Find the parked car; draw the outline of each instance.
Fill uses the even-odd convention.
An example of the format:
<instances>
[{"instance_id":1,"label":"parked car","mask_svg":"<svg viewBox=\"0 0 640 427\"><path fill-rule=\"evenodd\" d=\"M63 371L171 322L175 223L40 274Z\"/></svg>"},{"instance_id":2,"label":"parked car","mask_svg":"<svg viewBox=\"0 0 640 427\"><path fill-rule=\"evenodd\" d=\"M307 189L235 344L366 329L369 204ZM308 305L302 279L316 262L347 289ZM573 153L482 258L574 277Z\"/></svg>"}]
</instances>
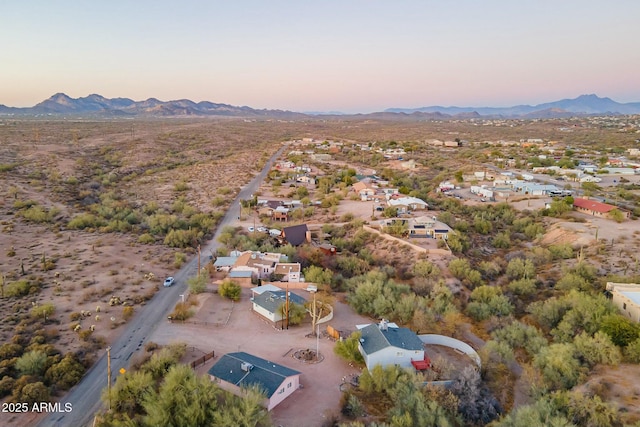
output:
<instances>
[{"instance_id":1,"label":"parked car","mask_svg":"<svg viewBox=\"0 0 640 427\"><path fill-rule=\"evenodd\" d=\"M175 282L175 281L174 277L170 276L165 279L164 284L165 287L169 287L173 285Z\"/></svg>"},{"instance_id":2,"label":"parked car","mask_svg":"<svg viewBox=\"0 0 640 427\"><path fill-rule=\"evenodd\" d=\"M267 228L263 226L259 226L258 228L257 226L257 231L260 232L267 232L268 230Z\"/></svg>"}]
</instances>

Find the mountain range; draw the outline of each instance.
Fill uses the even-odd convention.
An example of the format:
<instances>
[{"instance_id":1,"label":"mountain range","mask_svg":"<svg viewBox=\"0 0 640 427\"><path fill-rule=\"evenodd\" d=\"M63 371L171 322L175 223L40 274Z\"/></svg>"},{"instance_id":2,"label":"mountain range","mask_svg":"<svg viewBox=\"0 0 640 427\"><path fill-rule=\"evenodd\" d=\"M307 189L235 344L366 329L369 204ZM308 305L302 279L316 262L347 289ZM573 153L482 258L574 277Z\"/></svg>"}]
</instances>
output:
<instances>
[{"instance_id":1,"label":"mountain range","mask_svg":"<svg viewBox=\"0 0 640 427\"><path fill-rule=\"evenodd\" d=\"M288 117L305 116L299 113L279 110L258 110L245 106L241 107L204 101L197 103L187 99L168 101L162 101L152 98L142 101L136 101L126 98L115 98L109 99L97 94L92 94L85 97L74 99L63 93L58 93L32 107L24 108L9 107L0 104L0 115L20 115L24 116L43 115L61 116L60 115L118 117L137 116L159 117L218 116L247 117Z\"/></svg>"},{"instance_id":2,"label":"mountain range","mask_svg":"<svg viewBox=\"0 0 640 427\"><path fill-rule=\"evenodd\" d=\"M291 119L313 116L321 113L307 114L280 110L254 109L247 106L241 107L205 101L197 103L187 99L164 101L152 98L142 101L136 101L126 98L115 98L109 99L96 94L74 99L63 93L58 93L34 106L25 108L9 107L0 104L0 116L86 116L109 117L195 117L220 116L254 118L262 117L285 118ZM509 107L452 107L435 106L416 108L391 108L382 112L366 114L357 114L352 116L385 119L420 120L431 119L462 119L486 117L503 118L544 118L565 117L581 115L605 115L640 114L640 102L628 103L619 103L609 98L603 98L590 94L575 98L535 105L520 105ZM324 115L347 117L336 113L329 113Z\"/></svg>"},{"instance_id":3,"label":"mountain range","mask_svg":"<svg viewBox=\"0 0 640 427\"><path fill-rule=\"evenodd\" d=\"M592 115L605 114L609 115L632 114L640 114L640 102L628 103L619 103L607 97L601 98L594 94L579 96L573 99L567 99L535 105L520 105L508 107L451 107L435 106L416 108L390 108L384 112L409 114L418 113L436 113L447 114L452 116L470 114L481 116L535 118L556 117L580 115Z\"/></svg>"}]
</instances>

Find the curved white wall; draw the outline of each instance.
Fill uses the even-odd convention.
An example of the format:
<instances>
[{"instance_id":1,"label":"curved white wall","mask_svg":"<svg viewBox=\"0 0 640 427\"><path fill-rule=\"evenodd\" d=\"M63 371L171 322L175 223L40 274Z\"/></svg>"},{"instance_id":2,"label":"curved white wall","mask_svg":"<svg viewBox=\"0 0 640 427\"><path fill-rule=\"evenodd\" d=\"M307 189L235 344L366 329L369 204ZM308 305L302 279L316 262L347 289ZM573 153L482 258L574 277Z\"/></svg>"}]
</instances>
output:
<instances>
[{"instance_id":1,"label":"curved white wall","mask_svg":"<svg viewBox=\"0 0 640 427\"><path fill-rule=\"evenodd\" d=\"M423 343L428 344L445 346L461 352L469 356L476 364L481 369L481 359L475 350L469 345L461 341L454 338L435 334L424 334L418 336Z\"/></svg>"}]
</instances>

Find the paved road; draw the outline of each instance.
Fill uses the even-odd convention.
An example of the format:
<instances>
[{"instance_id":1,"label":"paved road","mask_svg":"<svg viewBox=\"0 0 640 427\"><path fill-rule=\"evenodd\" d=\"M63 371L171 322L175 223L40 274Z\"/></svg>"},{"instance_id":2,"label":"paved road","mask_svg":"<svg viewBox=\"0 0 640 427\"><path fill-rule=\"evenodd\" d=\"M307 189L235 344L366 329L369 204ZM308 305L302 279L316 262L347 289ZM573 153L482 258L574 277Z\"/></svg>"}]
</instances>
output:
<instances>
[{"instance_id":1,"label":"paved road","mask_svg":"<svg viewBox=\"0 0 640 427\"><path fill-rule=\"evenodd\" d=\"M177 284L169 288L163 288L152 298L126 326L122 334L111 346L111 369L113 385L121 367L127 369L132 355L143 347L148 338L160 322L164 322L180 298L187 290L186 280L197 273L198 261L197 256L174 275ZM63 398L61 407L65 408L65 403L71 403L72 411L65 413L51 413L39 423L38 427L50 427L85 426L92 425L94 414L102 408L101 393L107 386L107 356L106 351L79 383ZM205 258L219 247L217 239L224 226L233 225L240 213L240 200L250 198L259 188L276 158L280 156L285 149L286 145L278 150L269 160L260 174L256 175L251 182L242 189L234 200L217 228L213 238L202 248L201 252Z\"/></svg>"}]
</instances>

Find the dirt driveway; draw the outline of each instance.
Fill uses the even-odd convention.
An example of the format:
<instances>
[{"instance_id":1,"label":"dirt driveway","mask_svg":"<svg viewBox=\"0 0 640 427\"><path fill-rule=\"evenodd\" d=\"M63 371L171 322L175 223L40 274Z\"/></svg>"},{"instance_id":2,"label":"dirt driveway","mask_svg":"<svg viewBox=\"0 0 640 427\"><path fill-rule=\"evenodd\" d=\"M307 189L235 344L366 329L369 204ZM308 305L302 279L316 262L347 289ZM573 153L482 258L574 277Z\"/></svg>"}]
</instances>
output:
<instances>
[{"instance_id":1,"label":"dirt driveway","mask_svg":"<svg viewBox=\"0 0 640 427\"><path fill-rule=\"evenodd\" d=\"M306 427L319 426L332 417L340 413L340 388L343 378L361 371L334 355L335 342L325 337L318 339L305 337L311 332L309 323L283 330L279 330L251 310L250 289L244 289L241 301L234 304L214 294L199 295L200 303L197 315L192 319L203 323L195 324L164 323L157 328L150 340L160 344L184 341L188 346L188 355L195 359L207 352L215 351L216 357L196 370L203 375L225 353L243 351L302 372L301 383L303 387L277 406L271 413L274 424L286 427ZM355 324L372 323L371 319L356 314L345 304L336 301L334 309L334 319L320 327L322 333L327 324L347 333L356 330ZM303 363L291 356L295 351L301 349L315 349L317 344L324 359L318 363ZM308 298L310 294L305 291L298 291L298 295Z\"/></svg>"}]
</instances>

